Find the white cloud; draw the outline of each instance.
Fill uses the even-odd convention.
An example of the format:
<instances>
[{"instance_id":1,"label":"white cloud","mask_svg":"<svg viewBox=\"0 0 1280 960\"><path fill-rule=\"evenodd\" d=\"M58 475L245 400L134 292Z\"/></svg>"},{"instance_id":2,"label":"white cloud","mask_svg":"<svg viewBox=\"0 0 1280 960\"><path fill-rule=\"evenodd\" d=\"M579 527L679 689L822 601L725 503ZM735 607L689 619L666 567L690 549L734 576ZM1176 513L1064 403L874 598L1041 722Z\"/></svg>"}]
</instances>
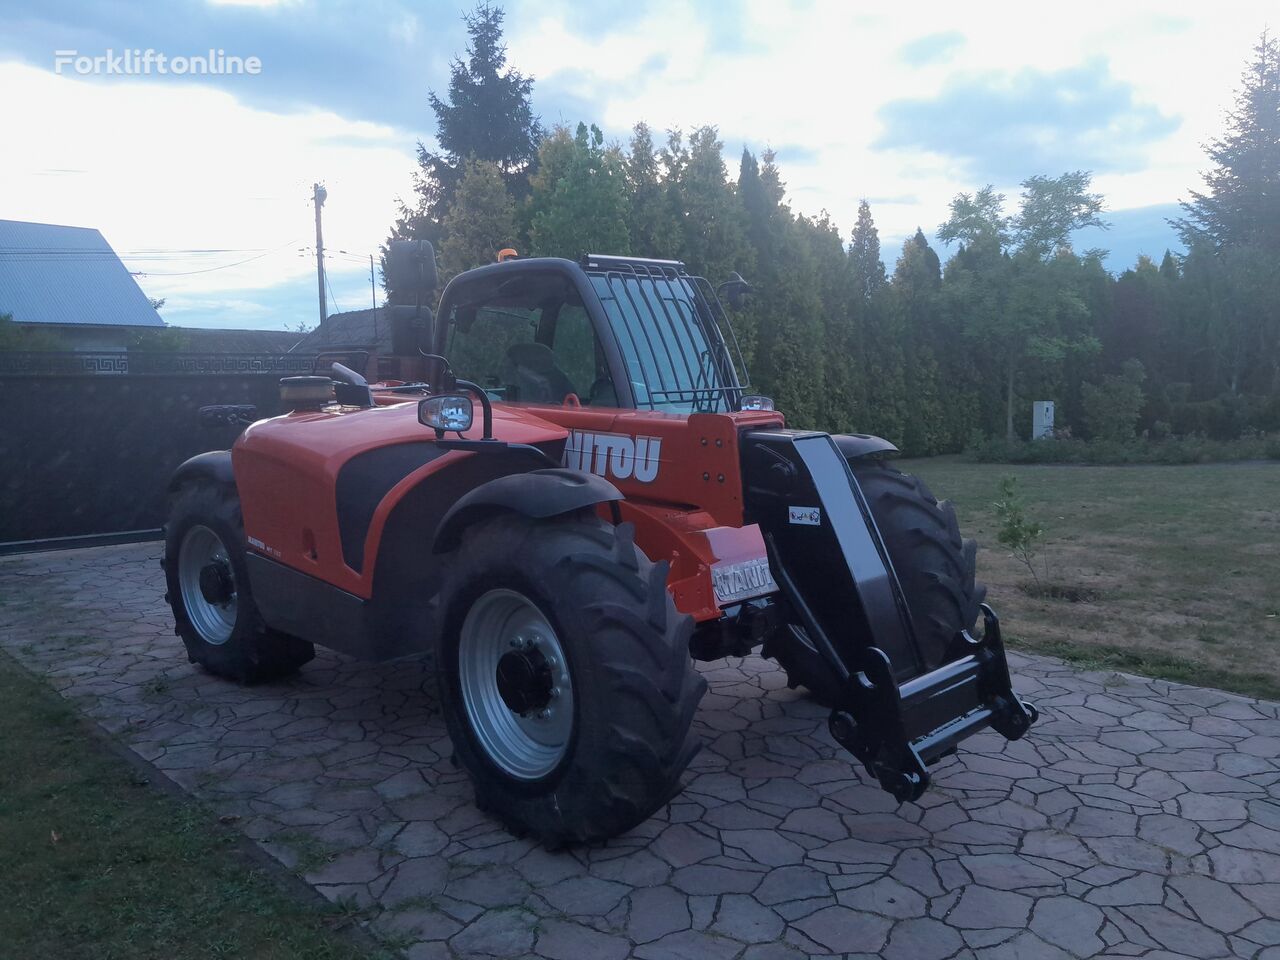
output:
<instances>
[{"instance_id":1,"label":"white cloud","mask_svg":"<svg viewBox=\"0 0 1280 960\"><path fill-rule=\"evenodd\" d=\"M894 99L935 99L958 82L1032 70L1051 73L1098 61L1142 103L1182 122L1170 135L1139 149L1140 170L1098 173L1095 184L1115 210L1171 202L1185 196L1205 164L1202 143L1218 134L1246 58L1273 7L1256 2L1088 2L1065 5L917 3L894 6L833 0L748 0L737 9L659 0L606 22L548 4L513 4L507 20L511 64L536 78L534 108L550 116L554 89L591 106L591 119L617 132L642 119L658 129L718 123L732 172L742 145L779 147L792 204L806 214L828 209L847 236L860 198L869 195L882 236L895 238L938 225L952 196L988 179L953 157L914 149L875 149L883 132L880 109ZM376 251L396 213L396 198L410 194L414 134L317 110L281 114L255 109L208 87L136 78L117 82L54 75L47 69L0 62L0 105L6 148L0 152L0 182L8 187L0 217L96 226L120 252L218 250L128 260L149 295L167 298L174 318L207 317L209 322L274 326L314 321L314 259L297 251L315 243L309 191L315 179L327 183L326 242L358 255ZM341 257L331 263L338 304L351 309L368 302L362 265ZM912 40L955 31L965 38L941 59L913 66L901 52ZM438 25L409 13L383 26L395 39L386 56L401 56L415 36ZM424 87L445 89L447 61L423 65ZM350 78L378 99L378 75ZM189 273L250 258L249 263L205 273ZM316 71L342 69L340 64L316 63ZM1013 198L1017 183L996 183ZM270 0L209 0L273 5Z\"/></svg>"},{"instance_id":2,"label":"white cloud","mask_svg":"<svg viewBox=\"0 0 1280 960\"><path fill-rule=\"evenodd\" d=\"M1135 101L1182 120L1176 132L1148 147L1145 170L1131 174L1099 174L1095 183L1115 209L1175 201L1194 185L1205 160L1200 144L1219 132L1224 110L1256 36L1274 10L1260 3L1093 2L1064 5L916 3L893 8L836 0L748 0L739 17L742 42L720 49L705 26L689 23L688 7L676 2L655 5L600 38L574 33L563 18L549 14L525 26L512 22L512 60L544 80L587 68L580 91L599 105L600 117L613 129L625 129L641 118L657 128L718 124L732 166L742 144L798 145L816 152L813 162L782 164L794 207L810 215L827 208L846 232L853 224L859 198L869 194L916 198L872 209L884 234L903 237L920 225L930 231L944 218L950 197L983 184L951 157L914 150L878 150L872 146L882 133L879 109L892 99L937 97L959 78L1031 70L1062 71L1101 57L1113 77L1132 87ZM913 66L901 57L902 47L924 35L957 30L966 38L944 61ZM1015 197L1017 184L996 183ZM1062 171L1027 169L1027 175Z\"/></svg>"},{"instance_id":3,"label":"white cloud","mask_svg":"<svg viewBox=\"0 0 1280 960\"><path fill-rule=\"evenodd\" d=\"M314 290L314 256L300 256L297 248L314 246L311 183L324 180L329 196L324 208L325 245L361 255L376 252L396 214L396 197L409 195L414 158L404 135L378 125L351 121L319 111L281 115L244 107L230 95L204 87L135 82L106 84L55 76L46 71L14 64L0 64L0 88L24 94L0 99L0 125L11 148L0 152L0 182L22 187L8 192L0 217L97 227L133 269L147 272L139 281L148 294L177 305L187 296L221 290L265 290L286 281ZM259 319L229 308L225 323L232 326ZM264 325L313 321L314 311ZM224 253L169 253L208 250L228 250ZM334 287L340 302L354 300ZM243 265L208 271L253 257Z\"/></svg>"}]
</instances>

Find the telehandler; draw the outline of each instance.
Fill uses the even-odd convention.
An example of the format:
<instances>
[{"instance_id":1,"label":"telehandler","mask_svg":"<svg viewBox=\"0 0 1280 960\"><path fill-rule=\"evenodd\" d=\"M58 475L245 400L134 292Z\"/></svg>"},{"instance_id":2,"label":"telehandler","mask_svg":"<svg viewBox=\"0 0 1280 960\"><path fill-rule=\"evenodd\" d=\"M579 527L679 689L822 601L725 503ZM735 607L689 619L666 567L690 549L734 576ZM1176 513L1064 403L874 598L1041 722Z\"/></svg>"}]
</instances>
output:
<instances>
[{"instance_id":1,"label":"telehandler","mask_svg":"<svg viewBox=\"0 0 1280 960\"><path fill-rule=\"evenodd\" d=\"M388 308L396 355L328 363L324 375L287 378L280 383L284 414L250 424L230 449L192 457L172 476L164 564L175 626L193 663L244 684L280 679L311 659L315 643L371 661L434 653L441 704L457 760L474 782L477 803L513 829L554 845L607 839L640 823L671 798L699 744L692 720L706 686L693 664L760 650L829 708L831 735L898 801L917 800L929 784L929 765L983 727L1019 739L1036 720L1036 710L1013 693L998 621L975 580L975 544L960 535L954 510L888 461L896 447L877 437L788 429L772 401L751 391L722 299L735 307L750 287L736 275L716 289L675 261L592 255L575 260L513 257L454 276L431 311L437 280L434 253L424 241L398 241L389 252L388 278L405 306Z\"/></svg>"}]
</instances>

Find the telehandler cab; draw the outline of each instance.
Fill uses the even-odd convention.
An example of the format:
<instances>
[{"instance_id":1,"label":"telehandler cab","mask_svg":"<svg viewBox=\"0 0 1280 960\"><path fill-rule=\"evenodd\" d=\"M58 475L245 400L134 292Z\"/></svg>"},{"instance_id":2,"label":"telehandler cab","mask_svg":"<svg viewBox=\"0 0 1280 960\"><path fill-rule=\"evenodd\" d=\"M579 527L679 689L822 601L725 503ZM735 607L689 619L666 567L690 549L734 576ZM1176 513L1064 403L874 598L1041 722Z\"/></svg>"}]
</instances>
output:
<instances>
[{"instance_id":1,"label":"telehandler cab","mask_svg":"<svg viewBox=\"0 0 1280 960\"><path fill-rule=\"evenodd\" d=\"M390 251L388 277L398 298L418 305L389 308L397 357L368 358L361 372L336 362L324 376L286 378L280 387L287 414L250 424L231 448L189 459L172 476L164 564L175 624L191 659L213 673L248 683L279 679L312 658L314 643L374 661L434 652L442 707L457 759L473 780L478 804L512 828L554 845L603 839L632 828L670 799L699 744L691 723L706 686L692 662L746 654L759 647L830 709L830 733L898 801L916 800L929 785L928 765L986 726L1016 740L1036 721L1036 711L1013 693L998 622L975 579L975 544L961 538L953 508L886 461L896 448L878 437L789 430L769 399L751 393L719 292L733 305L750 288L736 275L717 291L678 262L589 255L578 260L511 258L460 274L447 283L434 316L426 305L437 285L434 255L425 241L400 241Z\"/></svg>"}]
</instances>

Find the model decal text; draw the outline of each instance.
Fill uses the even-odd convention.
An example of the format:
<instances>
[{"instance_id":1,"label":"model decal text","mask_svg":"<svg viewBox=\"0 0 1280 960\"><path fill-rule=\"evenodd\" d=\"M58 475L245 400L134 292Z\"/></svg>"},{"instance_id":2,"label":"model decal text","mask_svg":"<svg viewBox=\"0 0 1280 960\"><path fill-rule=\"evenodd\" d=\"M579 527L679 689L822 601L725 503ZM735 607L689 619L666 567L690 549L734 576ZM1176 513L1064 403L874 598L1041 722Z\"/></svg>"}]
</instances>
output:
<instances>
[{"instance_id":1,"label":"model decal text","mask_svg":"<svg viewBox=\"0 0 1280 960\"><path fill-rule=\"evenodd\" d=\"M619 480L634 479L643 483L653 482L659 473L661 438L597 432L571 430L566 443L563 461L565 467Z\"/></svg>"}]
</instances>

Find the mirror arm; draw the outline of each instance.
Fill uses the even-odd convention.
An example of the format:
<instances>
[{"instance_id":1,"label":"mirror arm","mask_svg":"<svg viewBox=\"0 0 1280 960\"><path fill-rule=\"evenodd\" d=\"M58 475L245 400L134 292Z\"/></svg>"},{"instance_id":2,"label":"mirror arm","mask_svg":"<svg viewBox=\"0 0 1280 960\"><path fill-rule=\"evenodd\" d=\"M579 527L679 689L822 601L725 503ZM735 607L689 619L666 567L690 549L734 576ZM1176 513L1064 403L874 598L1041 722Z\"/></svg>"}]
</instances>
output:
<instances>
[{"instance_id":1,"label":"mirror arm","mask_svg":"<svg viewBox=\"0 0 1280 960\"><path fill-rule=\"evenodd\" d=\"M482 407L483 423L483 440L489 441L493 440L493 424L492 403L486 391L478 385L470 381L455 378L456 387L469 390L477 395Z\"/></svg>"}]
</instances>

